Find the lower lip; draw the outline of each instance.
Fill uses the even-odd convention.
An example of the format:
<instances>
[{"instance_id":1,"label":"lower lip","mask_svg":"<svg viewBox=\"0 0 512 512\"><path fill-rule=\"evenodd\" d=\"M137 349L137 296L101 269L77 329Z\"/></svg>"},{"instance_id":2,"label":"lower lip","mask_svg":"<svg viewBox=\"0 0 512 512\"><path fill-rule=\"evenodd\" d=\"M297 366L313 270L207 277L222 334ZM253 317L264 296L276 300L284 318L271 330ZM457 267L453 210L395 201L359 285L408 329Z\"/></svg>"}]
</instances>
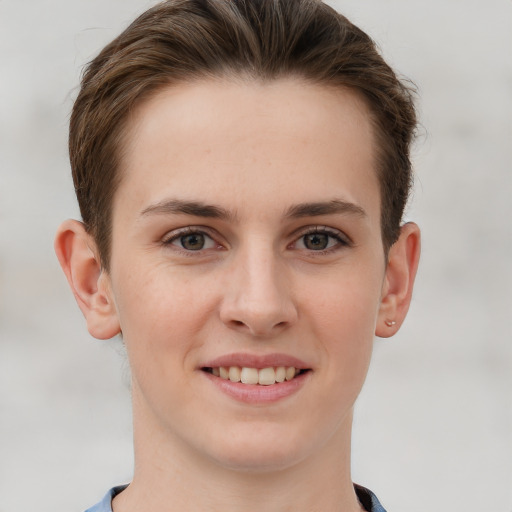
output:
<instances>
[{"instance_id":1,"label":"lower lip","mask_svg":"<svg viewBox=\"0 0 512 512\"><path fill-rule=\"evenodd\" d=\"M284 399L296 393L305 383L309 377L310 371L302 373L291 380L266 386L264 385L254 385L235 382L215 376L210 373L202 371L203 374L219 389L224 393L241 402L255 404L260 404L276 402Z\"/></svg>"}]
</instances>

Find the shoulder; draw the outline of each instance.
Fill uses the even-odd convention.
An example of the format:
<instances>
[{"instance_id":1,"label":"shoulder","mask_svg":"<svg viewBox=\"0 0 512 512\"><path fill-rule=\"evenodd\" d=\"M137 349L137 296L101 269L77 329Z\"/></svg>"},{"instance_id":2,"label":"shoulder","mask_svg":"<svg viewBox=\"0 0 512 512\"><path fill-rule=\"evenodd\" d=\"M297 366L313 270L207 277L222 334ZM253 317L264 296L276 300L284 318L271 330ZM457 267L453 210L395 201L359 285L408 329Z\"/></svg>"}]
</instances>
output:
<instances>
[{"instance_id":1,"label":"shoulder","mask_svg":"<svg viewBox=\"0 0 512 512\"><path fill-rule=\"evenodd\" d=\"M378 499L373 492L366 488L356 484L354 484L355 491L358 498L360 502L364 508L367 512L386 512L386 511L381 504Z\"/></svg>"},{"instance_id":2,"label":"shoulder","mask_svg":"<svg viewBox=\"0 0 512 512\"><path fill-rule=\"evenodd\" d=\"M354 484L355 491L359 500L367 512L387 512L380 503L378 499L373 492L366 488L356 484ZM125 489L128 485L120 485L109 490L101 501L92 507L86 510L85 512L112 512L111 502L114 497Z\"/></svg>"},{"instance_id":3,"label":"shoulder","mask_svg":"<svg viewBox=\"0 0 512 512\"><path fill-rule=\"evenodd\" d=\"M112 499L118 494L124 490L128 485L122 485L113 488L109 490L101 501L92 507L86 510L85 512L112 512Z\"/></svg>"}]
</instances>

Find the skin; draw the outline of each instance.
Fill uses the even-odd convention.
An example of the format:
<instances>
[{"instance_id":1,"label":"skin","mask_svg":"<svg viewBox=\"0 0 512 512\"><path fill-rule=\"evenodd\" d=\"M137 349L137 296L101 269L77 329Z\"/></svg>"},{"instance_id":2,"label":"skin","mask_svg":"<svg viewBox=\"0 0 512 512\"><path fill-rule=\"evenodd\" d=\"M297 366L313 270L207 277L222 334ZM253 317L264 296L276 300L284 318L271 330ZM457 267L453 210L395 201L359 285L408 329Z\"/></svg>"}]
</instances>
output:
<instances>
[{"instance_id":1,"label":"skin","mask_svg":"<svg viewBox=\"0 0 512 512\"><path fill-rule=\"evenodd\" d=\"M113 204L113 231L110 273L102 271L95 245L77 220L63 223L56 238L56 251L93 336L106 339L122 332L131 366L134 420L135 472L132 484L114 500L114 512L142 510L265 510L270 511L361 510L350 479L350 442L353 406L363 384L371 356L374 335L390 336L397 331L408 309L419 255L419 230L414 224L407 224L386 259L381 242L379 186L375 172L375 144L367 108L356 93L288 79L269 83L206 81L169 87L138 108L132 120L122 167L123 178ZM221 391L201 369L207 361L237 352L252 355L285 354L301 359L309 370L299 390L278 401L261 404L241 402ZM319 202L321 211L313 211L310 204Z\"/></svg>"}]
</instances>

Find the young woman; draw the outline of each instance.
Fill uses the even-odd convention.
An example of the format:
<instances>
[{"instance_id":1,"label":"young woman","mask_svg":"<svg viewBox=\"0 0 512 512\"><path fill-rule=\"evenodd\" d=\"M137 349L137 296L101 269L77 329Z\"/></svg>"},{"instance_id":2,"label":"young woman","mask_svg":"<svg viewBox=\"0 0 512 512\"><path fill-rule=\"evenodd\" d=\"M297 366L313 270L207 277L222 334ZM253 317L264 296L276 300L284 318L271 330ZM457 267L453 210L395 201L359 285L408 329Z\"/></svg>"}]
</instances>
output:
<instances>
[{"instance_id":1,"label":"young woman","mask_svg":"<svg viewBox=\"0 0 512 512\"><path fill-rule=\"evenodd\" d=\"M352 483L350 472L350 443L353 406L363 384L371 357L373 336L389 337L398 330L408 310L419 254L419 230L415 224L400 224L411 181L409 149L416 123L411 94L380 56L368 36L331 8L316 0L170 0L147 11L94 59L85 73L71 119L70 151L74 182L84 222L64 221L56 236L56 251L92 335L103 340L122 333L132 371L135 471L131 484L113 489L92 511L321 511L384 511L374 494Z\"/></svg>"}]
</instances>

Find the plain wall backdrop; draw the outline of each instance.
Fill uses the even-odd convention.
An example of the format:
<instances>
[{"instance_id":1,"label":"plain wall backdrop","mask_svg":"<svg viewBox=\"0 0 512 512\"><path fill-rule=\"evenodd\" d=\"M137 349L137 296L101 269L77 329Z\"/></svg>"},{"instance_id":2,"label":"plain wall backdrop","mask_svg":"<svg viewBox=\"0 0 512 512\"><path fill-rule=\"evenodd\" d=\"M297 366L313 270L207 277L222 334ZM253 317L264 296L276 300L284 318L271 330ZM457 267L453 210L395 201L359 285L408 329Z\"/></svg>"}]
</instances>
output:
<instances>
[{"instance_id":1,"label":"plain wall backdrop","mask_svg":"<svg viewBox=\"0 0 512 512\"><path fill-rule=\"evenodd\" d=\"M419 85L422 132L415 149L416 189L406 218L417 221L423 229L423 254L410 315L400 333L390 340L376 340L374 358L365 388L356 408L353 465L354 480L373 489L390 512L470 511L512 512L512 0L342 0L331 3L374 37L391 65ZM61 219L78 216L67 158L67 123L82 66L137 15L155 2L140 0L0 0L0 512L83 510L101 498L110 486L129 481L132 469L131 418L127 371L119 341L99 342L91 338L53 253L53 235Z\"/></svg>"}]
</instances>

